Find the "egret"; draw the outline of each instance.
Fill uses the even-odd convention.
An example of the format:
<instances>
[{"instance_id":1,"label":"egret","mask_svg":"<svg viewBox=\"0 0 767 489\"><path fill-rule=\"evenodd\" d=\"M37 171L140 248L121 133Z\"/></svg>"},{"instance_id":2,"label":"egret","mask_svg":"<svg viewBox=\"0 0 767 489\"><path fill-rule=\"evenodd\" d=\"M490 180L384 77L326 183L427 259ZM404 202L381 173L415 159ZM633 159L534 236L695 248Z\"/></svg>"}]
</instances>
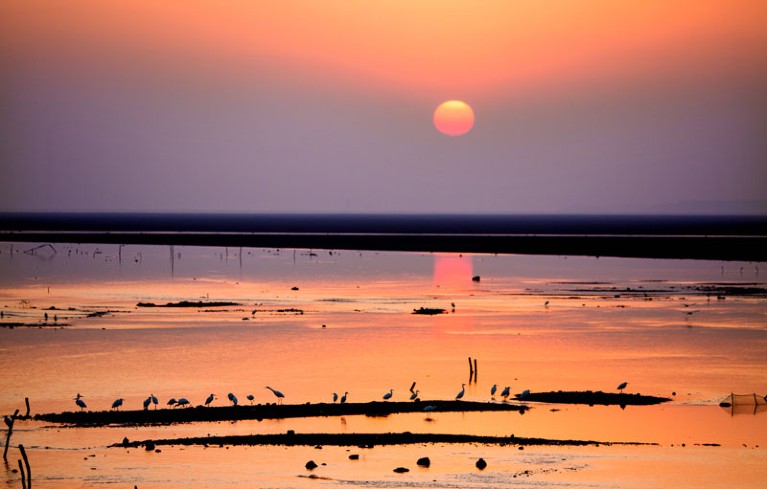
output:
<instances>
[{"instance_id":1,"label":"egret","mask_svg":"<svg viewBox=\"0 0 767 489\"><path fill-rule=\"evenodd\" d=\"M77 398L75 399L76 405L80 407L81 409L82 410L86 408L87 408L87 406L85 402L79 397ZM77 395L79 396L79 394Z\"/></svg>"},{"instance_id":2,"label":"egret","mask_svg":"<svg viewBox=\"0 0 767 489\"><path fill-rule=\"evenodd\" d=\"M416 389L410 397L410 400L416 400L420 391Z\"/></svg>"},{"instance_id":3,"label":"egret","mask_svg":"<svg viewBox=\"0 0 767 489\"><path fill-rule=\"evenodd\" d=\"M246 396L249 401L250 401L251 404L251 406L255 398L253 394L249 394Z\"/></svg>"},{"instance_id":4,"label":"egret","mask_svg":"<svg viewBox=\"0 0 767 489\"><path fill-rule=\"evenodd\" d=\"M497 385L495 384L491 387L490 394L491 392L491 397L494 396L497 390Z\"/></svg>"},{"instance_id":5,"label":"egret","mask_svg":"<svg viewBox=\"0 0 767 489\"><path fill-rule=\"evenodd\" d=\"M465 393L465 384L462 384L462 390L456 395L455 399L458 400L462 399Z\"/></svg>"},{"instance_id":6,"label":"egret","mask_svg":"<svg viewBox=\"0 0 767 489\"><path fill-rule=\"evenodd\" d=\"M157 397L152 394L150 394L150 398L153 405L154 405L154 409L157 409L157 406L159 402Z\"/></svg>"},{"instance_id":7,"label":"egret","mask_svg":"<svg viewBox=\"0 0 767 489\"><path fill-rule=\"evenodd\" d=\"M230 391L227 396L229 400L233 403L234 407L238 405L238 400L236 396L232 393Z\"/></svg>"},{"instance_id":8,"label":"egret","mask_svg":"<svg viewBox=\"0 0 767 489\"><path fill-rule=\"evenodd\" d=\"M503 390L501 394L501 395L505 400L510 394L510 386L506 386Z\"/></svg>"},{"instance_id":9,"label":"egret","mask_svg":"<svg viewBox=\"0 0 767 489\"><path fill-rule=\"evenodd\" d=\"M148 406L150 405L151 401L151 396L150 396L143 401L143 408L144 410L148 410Z\"/></svg>"},{"instance_id":10,"label":"egret","mask_svg":"<svg viewBox=\"0 0 767 489\"><path fill-rule=\"evenodd\" d=\"M166 404L170 406L175 406L177 404L177 400L175 398L170 398Z\"/></svg>"},{"instance_id":11,"label":"egret","mask_svg":"<svg viewBox=\"0 0 767 489\"><path fill-rule=\"evenodd\" d=\"M205 401L205 406L209 406L211 404L215 397L213 393L211 393Z\"/></svg>"},{"instance_id":12,"label":"egret","mask_svg":"<svg viewBox=\"0 0 767 489\"><path fill-rule=\"evenodd\" d=\"M280 404L285 397L283 393L268 386L266 386L266 388L272 391L274 395L278 398L278 401Z\"/></svg>"},{"instance_id":13,"label":"egret","mask_svg":"<svg viewBox=\"0 0 767 489\"><path fill-rule=\"evenodd\" d=\"M393 389L390 389L390 391L384 395L383 394L383 398L384 400L388 400L392 397L393 393Z\"/></svg>"},{"instance_id":14,"label":"egret","mask_svg":"<svg viewBox=\"0 0 767 489\"><path fill-rule=\"evenodd\" d=\"M176 404L179 406L187 406L190 404L189 400L183 397L181 398L179 398Z\"/></svg>"},{"instance_id":15,"label":"egret","mask_svg":"<svg viewBox=\"0 0 767 489\"><path fill-rule=\"evenodd\" d=\"M339 396L338 395L335 391L333 394L333 401L334 403L337 402Z\"/></svg>"},{"instance_id":16,"label":"egret","mask_svg":"<svg viewBox=\"0 0 767 489\"><path fill-rule=\"evenodd\" d=\"M112 409L116 410L119 409L120 406L122 406L124 398L117 398L112 404Z\"/></svg>"},{"instance_id":17,"label":"egret","mask_svg":"<svg viewBox=\"0 0 767 489\"><path fill-rule=\"evenodd\" d=\"M622 394L623 389L625 389L626 388L628 383L626 382L622 382L617 388L617 390L621 391Z\"/></svg>"},{"instance_id":18,"label":"egret","mask_svg":"<svg viewBox=\"0 0 767 489\"><path fill-rule=\"evenodd\" d=\"M345 392L343 396L341 397L340 402L342 404L346 402L347 398L348 392Z\"/></svg>"}]
</instances>

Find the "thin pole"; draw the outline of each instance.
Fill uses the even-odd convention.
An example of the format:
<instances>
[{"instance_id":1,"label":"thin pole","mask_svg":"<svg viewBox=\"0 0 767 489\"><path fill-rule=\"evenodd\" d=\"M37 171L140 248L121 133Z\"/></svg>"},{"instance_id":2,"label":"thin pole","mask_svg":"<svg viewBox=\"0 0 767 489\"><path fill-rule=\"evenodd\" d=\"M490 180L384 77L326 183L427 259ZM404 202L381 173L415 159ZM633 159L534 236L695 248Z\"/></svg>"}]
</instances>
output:
<instances>
[{"instance_id":1,"label":"thin pole","mask_svg":"<svg viewBox=\"0 0 767 489\"><path fill-rule=\"evenodd\" d=\"M19 411L20 410L16 409L13 415L10 419L11 419L10 426L9 424L8 429L6 441L3 457L3 459L7 461L7 455L9 444L9 443L16 417Z\"/></svg>"},{"instance_id":2,"label":"thin pole","mask_svg":"<svg viewBox=\"0 0 767 489\"><path fill-rule=\"evenodd\" d=\"M20 443L19 448L26 467L27 479L27 489L31 489L32 486L31 481L31 467L23 445L21 444Z\"/></svg>"}]
</instances>

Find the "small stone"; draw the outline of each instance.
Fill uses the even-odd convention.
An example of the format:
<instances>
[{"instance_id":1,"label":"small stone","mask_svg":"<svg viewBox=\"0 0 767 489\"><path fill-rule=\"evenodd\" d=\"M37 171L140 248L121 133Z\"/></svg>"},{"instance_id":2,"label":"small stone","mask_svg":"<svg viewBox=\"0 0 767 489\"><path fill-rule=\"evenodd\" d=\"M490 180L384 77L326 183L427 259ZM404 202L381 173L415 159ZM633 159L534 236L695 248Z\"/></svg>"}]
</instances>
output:
<instances>
[{"instance_id":1,"label":"small stone","mask_svg":"<svg viewBox=\"0 0 767 489\"><path fill-rule=\"evenodd\" d=\"M417 465L423 467L430 467L430 461L429 457L422 457L417 460Z\"/></svg>"},{"instance_id":2,"label":"small stone","mask_svg":"<svg viewBox=\"0 0 767 489\"><path fill-rule=\"evenodd\" d=\"M479 470L483 470L487 467L487 463L486 462L483 458L479 458L475 464L476 466Z\"/></svg>"},{"instance_id":3,"label":"small stone","mask_svg":"<svg viewBox=\"0 0 767 489\"><path fill-rule=\"evenodd\" d=\"M312 470L318 467L318 466L312 459L305 464L305 468L309 470Z\"/></svg>"},{"instance_id":4,"label":"small stone","mask_svg":"<svg viewBox=\"0 0 767 489\"><path fill-rule=\"evenodd\" d=\"M351 460L359 460L359 454L350 454L348 458Z\"/></svg>"},{"instance_id":5,"label":"small stone","mask_svg":"<svg viewBox=\"0 0 767 489\"><path fill-rule=\"evenodd\" d=\"M393 470L393 472L398 473L404 473L409 472L409 469L404 467L398 467Z\"/></svg>"}]
</instances>

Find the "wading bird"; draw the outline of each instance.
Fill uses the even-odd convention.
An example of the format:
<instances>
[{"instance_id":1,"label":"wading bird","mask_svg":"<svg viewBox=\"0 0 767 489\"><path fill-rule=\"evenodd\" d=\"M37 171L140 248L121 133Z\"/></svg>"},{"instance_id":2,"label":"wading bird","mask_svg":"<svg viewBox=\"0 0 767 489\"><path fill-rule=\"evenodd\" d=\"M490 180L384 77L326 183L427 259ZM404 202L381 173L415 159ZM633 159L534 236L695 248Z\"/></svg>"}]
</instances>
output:
<instances>
[{"instance_id":1,"label":"wading bird","mask_svg":"<svg viewBox=\"0 0 767 489\"><path fill-rule=\"evenodd\" d=\"M334 403L337 402L338 398L339 397L337 393L334 392L333 395L333 401Z\"/></svg>"},{"instance_id":2,"label":"wading bird","mask_svg":"<svg viewBox=\"0 0 767 489\"><path fill-rule=\"evenodd\" d=\"M167 405L175 407L176 404L177 406L177 400L174 398L172 398L167 401Z\"/></svg>"},{"instance_id":3,"label":"wading bird","mask_svg":"<svg viewBox=\"0 0 767 489\"><path fill-rule=\"evenodd\" d=\"M386 400L392 399L391 398L393 394L393 389L390 389L390 391L384 395L383 394L383 399Z\"/></svg>"},{"instance_id":4,"label":"wading bird","mask_svg":"<svg viewBox=\"0 0 767 489\"><path fill-rule=\"evenodd\" d=\"M177 401L176 405L181 406L187 406L190 404L189 400L183 397Z\"/></svg>"},{"instance_id":5,"label":"wading bird","mask_svg":"<svg viewBox=\"0 0 767 489\"><path fill-rule=\"evenodd\" d=\"M497 390L497 386L495 383L491 388L490 392L492 397L494 396Z\"/></svg>"},{"instance_id":6,"label":"wading bird","mask_svg":"<svg viewBox=\"0 0 767 489\"><path fill-rule=\"evenodd\" d=\"M148 408L151 402L151 396L150 396L143 401L143 408L144 410L148 410Z\"/></svg>"},{"instance_id":7,"label":"wading bird","mask_svg":"<svg viewBox=\"0 0 767 489\"><path fill-rule=\"evenodd\" d=\"M238 400L236 396L232 393L230 391L227 396L229 400L233 403L234 407L238 405Z\"/></svg>"},{"instance_id":8,"label":"wading bird","mask_svg":"<svg viewBox=\"0 0 767 489\"><path fill-rule=\"evenodd\" d=\"M253 394L249 394L246 396L249 401L252 406L252 404L255 398Z\"/></svg>"},{"instance_id":9,"label":"wading bird","mask_svg":"<svg viewBox=\"0 0 767 489\"><path fill-rule=\"evenodd\" d=\"M617 387L617 391L618 389L622 394L622 391L626 388L628 383L627 382L623 382Z\"/></svg>"},{"instance_id":10,"label":"wading bird","mask_svg":"<svg viewBox=\"0 0 767 489\"><path fill-rule=\"evenodd\" d=\"M458 400L462 399L465 393L465 384L462 384L462 390L456 395L455 399Z\"/></svg>"},{"instance_id":11,"label":"wading bird","mask_svg":"<svg viewBox=\"0 0 767 489\"><path fill-rule=\"evenodd\" d=\"M347 398L348 392L345 392L343 396L341 397L340 402L342 404L346 402Z\"/></svg>"},{"instance_id":12,"label":"wading bird","mask_svg":"<svg viewBox=\"0 0 767 489\"><path fill-rule=\"evenodd\" d=\"M503 390L501 394L501 398L502 396L505 400L510 394L510 386L506 386Z\"/></svg>"},{"instance_id":13,"label":"wading bird","mask_svg":"<svg viewBox=\"0 0 767 489\"><path fill-rule=\"evenodd\" d=\"M215 398L214 394L212 392L205 401L205 406L209 406Z\"/></svg>"},{"instance_id":14,"label":"wading bird","mask_svg":"<svg viewBox=\"0 0 767 489\"><path fill-rule=\"evenodd\" d=\"M118 398L113 402L111 407L113 410L117 410L123 403L123 398Z\"/></svg>"},{"instance_id":15,"label":"wading bird","mask_svg":"<svg viewBox=\"0 0 767 489\"><path fill-rule=\"evenodd\" d=\"M278 403L281 403L282 401L285 397L283 393L270 387L271 386L268 386L264 387L272 391L274 395L278 398Z\"/></svg>"},{"instance_id":16,"label":"wading bird","mask_svg":"<svg viewBox=\"0 0 767 489\"><path fill-rule=\"evenodd\" d=\"M82 400L82 396L78 393L75 399L74 399L77 406L79 406L81 409L82 410L86 408L88 408L87 407L86 403Z\"/></svg>"},{"instance_id":17,"label":"wading bird","mask_svg":"<svg viewBox=\"0 0 767 489\"><path fill-rule=\"evenodd\" d=\"M410 395L410 400L416 400L420 391L419 390L415 390L411 396Z\"/></svg>"},{"instance_id":18,"label":"wading bird","mask_svg":"<svg viewBox=\"0 0 767 489\"><path fill-rule=\"evenodd\" d=\"M157 409L157 406L159 403L158 399L154 394L150 394L150 398L153 405L154 405L154 409Z\"/></svg>"}]
</instances>

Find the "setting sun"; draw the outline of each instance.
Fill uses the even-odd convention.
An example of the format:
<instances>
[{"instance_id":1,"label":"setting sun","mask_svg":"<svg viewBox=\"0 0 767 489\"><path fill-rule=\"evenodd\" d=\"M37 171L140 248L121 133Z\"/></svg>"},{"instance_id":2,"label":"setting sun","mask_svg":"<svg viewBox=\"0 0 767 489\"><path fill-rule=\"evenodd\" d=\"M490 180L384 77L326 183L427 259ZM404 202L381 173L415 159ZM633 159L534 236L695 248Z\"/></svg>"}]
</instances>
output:
<instances>
[{"instance_id":1,"label":"setting sun","mask_svg":"<svg viewBox=\"0 0 767 489\"><path fill-rule=\"evenodd\" d=\"M435 128L444 134L451 136L459 136L468 133L474 125L475 118L473 110L467 103L457 100L449 100L440 104L435 110L433 116L433 120Z\"/></svg>"}]
</instances>

